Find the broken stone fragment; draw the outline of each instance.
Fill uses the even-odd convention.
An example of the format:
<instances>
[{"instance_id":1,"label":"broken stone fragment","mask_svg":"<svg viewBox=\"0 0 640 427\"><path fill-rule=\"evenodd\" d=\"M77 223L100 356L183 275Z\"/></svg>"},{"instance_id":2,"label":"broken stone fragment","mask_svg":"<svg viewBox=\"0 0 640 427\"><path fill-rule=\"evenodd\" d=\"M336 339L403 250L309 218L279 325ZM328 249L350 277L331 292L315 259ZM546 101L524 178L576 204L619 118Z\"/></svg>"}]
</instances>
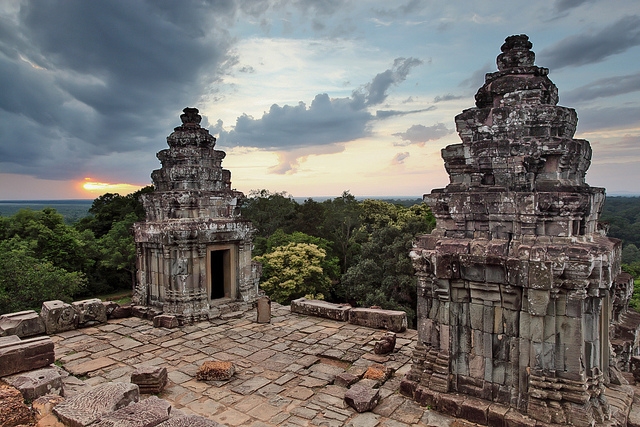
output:
<instances>
[{"instance_id":1,"label":"broken stone fragment","mask_svg":"<svg viewBox=\"0 0 640 427\"><path fill-rule=\"evenodd\" d=\"M139 390L137 385L124 383L107 383L98 386L69 398L54 407L53 411L64 424L73 427L79 427L86 426L98 420L103 416L109 413L117 410L139 400Z\"/></svg>"},{"instance_id":2,"label":"broken stone fragment","mask_svg":"<svg viewBox=\"0 0 640 427\"><path fill-rule=\"evenodd\" d=\"M107 319L106 308L100 299L94 298L81 301L73 302L72 306L76 312L77 316L77 327L85 327L94 326L99 324L106 323Z\"/></svg>"},{"instance_id":3,"label":"broken stone fragment","mask_svg":"<svg viewBox=\"0 0 640 427\"><path fill-rule=\"evenodd\" d=\"M0 336L15 335L19 337L26 337L43 334L45 333L45 326L41 317L33 310L29 310L20 312L5 314L0 316Z\"/></svg>"},{"instance_id":4,"label":"broken stone fragment","mask_svg":"<svg viewBox=\"0 0 640 427\"><path fill-rule=\"evenodd\" d=\"M15 374L4 378L5 381L18 389L26 400L32 401L41 396L57 394L59 395L63 394L63 388L62 377L57 368L53 367Z\"/></svg>"},{"instance_id":5,"label":"broken stone fragment","mask_svg":"<svg viewBox=\"0 0 640 427\"><path fill-rule=\"evenodd\" d=\"M387 332L380 341L377 341L374 345L374 354L384 354L391 353L395 349L396 341L396 334L393 332Z\"/></svg>"},{"instance_id":6,"label":"broken stone fragment","mask_svg":"<svg viewBox=\"0 0 640 427\"><path fill-rule=\"evenodd\" d=\"M370 379L378 381L383 382L390 378L393 373L393 369L380 364L375 364L370 366L369 366L363 377L365 379Z\"/></svg>"},{"instance_id":7,"label":"broken stone fragment","mask_svg":"<svg viewBox=\"0 0 640 427\"><path fill-rule=\"evenodd\" d=\"M361 378L357 376L346 372L342 372L344 373L338 373L335 377L334 384L338 386L347 388L358 381Z\"/></svg>"},{"instance_id":8,"label":"broken stone fragment","mask_svg":"<svg viewBox=\"0 0 640 427\"><path fill-rule=\"evenodd\" d=\"M98 422L91 424L92 427L141 427L154 426L169 419L171 408L170 403L155 396L151 396L144 400L127 406L101 417Z\"/></svg>"},{"instance_id":9,"label":"broken stone fragment","mask_svg":"<svg viewBox=\"0 0 640 427\"><path fill-rule=\"evenodd\" d=\"M235 366L231 362L221 361L206 361L201 365L196 374L196 379L200 381L224 381L230 379L235 372Z\"/></svg>"},{"instance_id":10,"label":"broken stone fragment","mask_svg":"<svg viewBox=\"0 0 640 427\"><path fill-rule=\"evenodd\" d=\"M153 327L162 327L170 329L179 327L179 322L177 316L165 314L161 314L153 317Z\"/></svg>"},{"instance_id":11,"label":"broken stone fragment","mask_svg":"<svg viewBox=\"0 0 640 427\"><path fill-rule=\"evenodd\" d=\"M59 300L54 300L52 301L47 301L42 304L40 315L44 322L46 331L48 335L75 329L77 324L77 313L71 305Z\"/></svg>"},{"instance_id":12,"label":"broken stone fragment","mask_svg":"<svg viewBox=\"0 0 640 427\"><path fill-rule=\"evenodd\" d=\"M141 393L148 394L153 394L161 392L164 388L167 382L167 369L164 367L159 367L143 366L135 370L131 375L131 383L138 385Z\"/></svg>"},{"instance_id":13,"label":"broken stone fragment","mask_svg":"<svg viewBox=\"0 0 640 427\"><path fill-rule=\"evenodd\" d=\"M52 411L55 406L65 400L64 397L57 395L45 395L40 397L39 397L32 402L32 407L36 418L39 422L38 426L57 427L62 425Z\"/></svg>"},{"instance_id":14,"label":"broken stone fragment","mask_svg":"<svg viewBox=\"0 0 640 427\"><path fill-rule=\"evenodd\" d=\"M379 389L370 388L359 384L356 384L346 391L344 398L345 402L359 413L370 411L378 404L380 398Z\"/></svg>"}]
</instances>

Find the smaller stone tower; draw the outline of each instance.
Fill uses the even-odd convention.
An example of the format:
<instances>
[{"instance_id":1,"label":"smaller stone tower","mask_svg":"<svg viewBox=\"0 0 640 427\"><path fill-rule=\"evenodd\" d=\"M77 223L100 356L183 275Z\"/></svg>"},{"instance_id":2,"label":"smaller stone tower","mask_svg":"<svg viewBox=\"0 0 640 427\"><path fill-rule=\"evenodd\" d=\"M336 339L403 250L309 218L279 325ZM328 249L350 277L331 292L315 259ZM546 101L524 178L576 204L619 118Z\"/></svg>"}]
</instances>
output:
<instances>
[{"instance_id":1,"label":"smaller stone tower","mask_svg":"<svg viewBox=\"0 0 640 427\"><path fill-rule=\"evenodd\" d=\"M185 108L181 116L182 124L166 139L170 149L161 150L157 155L163 166L151 174L155 191L143 196L142 201L146 211L146 221L134 224L134 233L137 251L137 283L134 295L134 303L161 309L164 313L177 315L182 324L214 317L231 304L252 302L257 297L257 281L252 273L251 251L253 228L250 222L240 218L239 204L244 195L240 192L231 189L230 172L220 167L226 152L214 149L216 139L205 129L200 126L201 117L196 108Z\"/></svg>"},{"instance_id":2,"label":"smaller stone tower","mask_svg":"<svg viewBox=\"0 0 640 427\"><path fill-rule=\"evenodd\" d=\"M542 423L567 424L586 427L608 422L611 414L604 387L609 383L612 360L610 329L617 284L630 282L620 275L620 241L607 237L597 224L605 195L604 189L589 186L584 180L592 155L589 141L573 138L578 121L575 110L557 105L558 93L545 68L534 66L535 55L526 35L508 36L497 59L498 71L486 75L485 84L476 92L476 107L466 109L454 119L462 142L442 149L442 156L451 182L443 189L436 189L423 198L436 215L437 226L430 235L420 236L411 254L418 279L418 337L413 366L404 383L404 393L426 402L433 393L460 393L515 408ZM628 298L624 286L618 299Z\"/></svg>"}]
</instances>

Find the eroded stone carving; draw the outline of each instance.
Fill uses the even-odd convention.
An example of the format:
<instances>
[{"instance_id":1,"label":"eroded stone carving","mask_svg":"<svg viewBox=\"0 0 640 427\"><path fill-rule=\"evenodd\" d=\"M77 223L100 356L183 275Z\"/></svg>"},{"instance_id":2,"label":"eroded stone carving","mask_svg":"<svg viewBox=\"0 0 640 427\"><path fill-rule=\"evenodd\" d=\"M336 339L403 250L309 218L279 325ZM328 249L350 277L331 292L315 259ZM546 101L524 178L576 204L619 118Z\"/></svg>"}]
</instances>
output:
<instances>
[{"instance_id":1,"label":"eroded stone carving","mask_svg":"<svg viewBox=\"0 0 640 427\"><path fill-rule=\"evenodd\" d=\"M610 411L604 391L609 377L611 302L629 293L624 283L613 285L620 273L620 241L608 238L596 223L604 200L604 189L587 186L584 178L592 157L589 141L573 138L577 123L575 110L557 105L558 91L548 76L548 69L536 66L527 35L508 36L497 59L498 71L486 75L486 81L476 95L476 107L465 110L454 119L462 143L448 146L441 151L451 183L423 197L437 218L436 228L431 234L419 237L411 254L418 279L418 340L412 369L402 388L418 400L428 401L432 392L457 392L510 406L541 422L589 426L609 419Z\"/></svg>"},{"instance_id":2,"label":"eroded stone carving","mask_svg":"<svg viewBox=\"0 0 640 427\"><path fill-rule=\"evenodd\" d=\"M137 249L137 282L134 294L135 304L160 308L165 314L176 315L181 323L207 319L210 315L212 305L235 301L250 303L257 297L257 281L252 273L251 254L251 241L254 230L249 221L240 218L240 204L244 194L231 188L230 172L222 168L221 163L226 154L214 148L216 139L200 126L201 118L196 108L185 108L181 118L182 122L167 139L169 147L157 153L163 167L151 173L155 191L142 197L147 221L134 224L134 232Z\"/></svg>"}]
</instances>

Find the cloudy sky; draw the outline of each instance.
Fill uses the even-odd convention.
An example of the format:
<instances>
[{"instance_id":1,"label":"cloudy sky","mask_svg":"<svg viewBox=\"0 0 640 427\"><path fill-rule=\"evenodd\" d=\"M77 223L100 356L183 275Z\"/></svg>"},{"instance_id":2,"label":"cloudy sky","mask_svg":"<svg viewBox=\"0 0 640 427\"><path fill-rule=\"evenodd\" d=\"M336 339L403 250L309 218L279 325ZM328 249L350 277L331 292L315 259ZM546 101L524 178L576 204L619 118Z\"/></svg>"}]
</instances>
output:
<instances>
[{"instance_id":1,"label":"cloudy sky","mask_svg":"<svg viewBox=\"0 0 640 427\"><path fill-rule=\"evenodd\" d=\"M217 147L228 152L223 166L232 172L233 187L246 193L256 188L288 192L294 196L336 196L346 189L358 196L417 196L448 184L439 150L458 141L453 119L456 114L474 105L473 96L483 82L484 73L496 70L495 59L506 36L526 33L534 45L537 65L547 67L560 92L560 104L577 109L579 120L577 137L591 140L594 158L586 180L592 185L606 187L609 194L640 193L640 3L636 0L484 0L445 2L437 0L180 0L60 0L34 1L2 0L0 8L0 199L36 199L93 198L105 191L125 193L150 183L150 172L161 166L154 154L166 147L166 136L180 123L179 116L185 106L200 108L204 124L218 139Z\"/></svg>"}]
</instances>

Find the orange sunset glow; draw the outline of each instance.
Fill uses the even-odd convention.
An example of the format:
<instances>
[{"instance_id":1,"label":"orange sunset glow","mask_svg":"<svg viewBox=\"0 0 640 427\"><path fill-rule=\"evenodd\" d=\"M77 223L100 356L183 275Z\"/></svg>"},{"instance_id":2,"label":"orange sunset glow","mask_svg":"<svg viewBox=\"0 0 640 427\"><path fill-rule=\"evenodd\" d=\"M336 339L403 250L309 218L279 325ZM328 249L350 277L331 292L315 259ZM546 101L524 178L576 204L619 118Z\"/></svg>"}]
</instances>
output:
<instances>
[{"instance_id":1,"label":"orange sunset glow","mask_svg":"<svg viewBox=\"0 0 640 427\"><path fill-rule=\"evenodd\" d=\"M124 183L112 183L98 182L89 177L85 177L82 186L83 190L92 194L117 193L121 195L126 195L130 193L134 192L142 188L142 186Z\"/></svg>"}]
</instances>

